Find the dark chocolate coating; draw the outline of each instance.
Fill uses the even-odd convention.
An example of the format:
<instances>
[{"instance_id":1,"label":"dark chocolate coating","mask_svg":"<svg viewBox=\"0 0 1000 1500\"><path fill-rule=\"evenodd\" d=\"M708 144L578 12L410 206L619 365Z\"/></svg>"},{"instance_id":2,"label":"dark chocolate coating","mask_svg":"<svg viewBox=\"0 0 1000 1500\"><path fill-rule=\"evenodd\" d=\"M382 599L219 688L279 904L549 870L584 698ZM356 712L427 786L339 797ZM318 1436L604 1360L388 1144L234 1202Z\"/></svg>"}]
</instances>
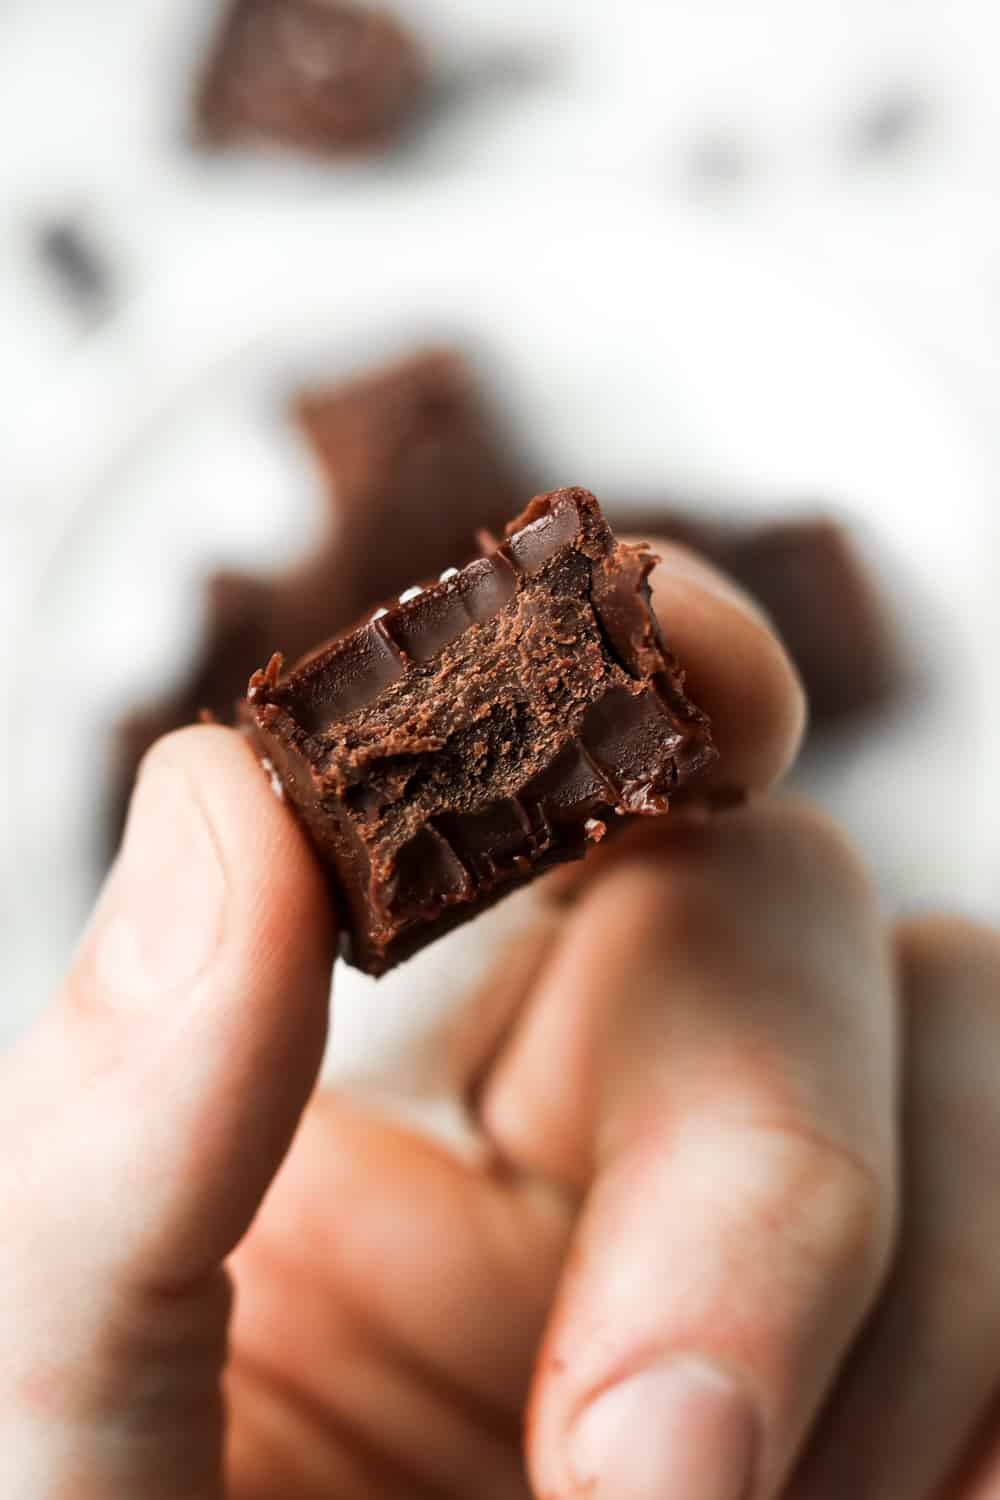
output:
<instances>
[{"instance_id":1,"label":"dark chocolate coating","mask_svg":"<svg viewBox=\"0 0 1000 1500\"><path fill-rule=\"evenodd\" d=\"M812 726L832 725L888 706L903 689L906 676L889 606L844 528L826 516L814 515L757 524L703 519L689 512L623 508L615 511L615 526L625 534L677 541L697 551L733 578L763 606L782 638L807 690Z\"/></svg>"},{"instance_id":2,"label":"dark chocolate coating","mask_svg":"<svg viewBox=\"0 0 1000 1500\"><path fill-rule=\"evenodd\" d=\"M683 694L683 674L661 638L651 611L646 580L654 560L646 550L617 544L593 496L583 489L562 489L537 498L507 529L505 541L489 554L372 617L358 629L314 651L288 675L280 676L280 658L253 676L241 716L333 876L349 962L378 975L547 867L582 855L613 819L666 812L673 793L715 759L707 720Z\"/></svg>"},{"instance_id":3,"label":"dark chocolate coating","mask_svg":"<svg viewBox=\"0 0 1000 1500\"><path fill-rule=\"evenodd\" d=\"M233 0L196 95L198 137L208 145L268 141L314 153L333 155L380 147L397 135L413 112L427 79L417 44L404 26L388 12L343 0Z\"/></svg>"},{"instance_id":4,"label":"dark chocolate coating","mask_svg":"<svg viewBox=\"0 0 1000 1500\"><path fill-rule=\"evenodd\" d=\"M414 577L435 576L447 565L474 555L476 527L501 529L530 485L507 457L470 366L457 351L430 349L356 379L298 395L294 415L317 455L327 480L333 529L314 555L290 574L268 578L228 572L214 575L207 583L207 636L188 680L170 700L135 711L118 730L111 840L116 845L139 759L160 735L195 720L203 709L227 723L252 671L276 648L293 662L314 644L354 624L375 599L399 593Z\"/></svg>"}]
</instances>

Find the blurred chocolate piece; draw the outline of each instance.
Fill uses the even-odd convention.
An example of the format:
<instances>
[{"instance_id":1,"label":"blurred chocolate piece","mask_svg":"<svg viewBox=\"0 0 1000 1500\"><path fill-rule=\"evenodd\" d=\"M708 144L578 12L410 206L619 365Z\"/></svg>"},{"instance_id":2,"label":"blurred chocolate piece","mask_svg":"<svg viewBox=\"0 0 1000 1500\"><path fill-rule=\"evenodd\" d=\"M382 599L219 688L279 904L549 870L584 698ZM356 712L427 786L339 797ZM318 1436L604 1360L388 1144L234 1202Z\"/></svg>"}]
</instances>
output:
<instances>
[{"instance_id":1,"label":"blurred chocolate piece","mask_svg":"<svg viewBox=\"0 0 1000 1500\"><path fill-rule=\"evenodd\" d=\"M761 604L774 623L804 681L813 725L831 724L887 707L903 687L904 672L889 605L843 527L821 515L757 524L703 519L687 512L624 508L615 512L615 527L624 534L673 540L692 548L733 578Z\"/></svg>"},{"instance_id":2,"label":"blurred chocolate piece","mask_svg":"<svg viewBox=\"0 0 1000 1500\"><path fill-rule=\"evenodd\" d=\"M391 13L345 0L233 0L198 91L196 107L200 138L207 144L270 142L322 155L346 154L380 148L399 134L414 112L426 81L425 67L413 37Z\"/></svg>"},{"instance_id":3,"label":"blurred chocolate piece","mask_svg":"<svg viewBox=\"0 0 1000 1500\"><path fill-rule=\"evenodd\" d=\"M350 963L378 975L550 866L580 857L614 819L665 813L674 792L715 759L708 722L683 694L683 675L658 633L645 580L654 560L644 549L617 544L592 494L580 488L540 495L506 530L506 540L494 551L424 588L412 587L358 628L312 653L284 678L279 656L252 678L242 715L270 774L276 777L332 875Z\"/></svg>"},{"instance_id":4,"label":"blurred chocolate piece","mask_svg":"<svg viewBox=\"0 0 1000 1500\"><path fill-rule=\"evenodd\" d=\"M203 708L227 723L252 671L278 647L291 662L319 641L355 623L373 600L398 593L415 577L430 576L473 555L478 525L500 530L530 485L505 453L469 365L457 352L433 348L354 381L300 395L295 402L295 415L314 446L327 478L332 522L330 534L309 560L288 574L267 578L228 572L215 575L207 583L206 638L189 680L166 703L138 711L121 726L117 740L112 838L117 842L139 759L160 734L194 721Z\"/></svg>"},{"instance_id":5,"label":"blurred chocolate piece","mask_svg":"<svg viewBox=\"0 0 1000 1500\"><path fill-rule=\"evenodd\" d=\"M471 369L463 357L452 350L432 349L352 382L301 394L295 406L295 415L326 472L339 529L335 540L338 588L349 591L350 603L327 634L352 621L374 599L397 592L414 578L432 574L471 555L476 528L499 529L529 490L486 410Z\"/></svg>"}]
</instances>

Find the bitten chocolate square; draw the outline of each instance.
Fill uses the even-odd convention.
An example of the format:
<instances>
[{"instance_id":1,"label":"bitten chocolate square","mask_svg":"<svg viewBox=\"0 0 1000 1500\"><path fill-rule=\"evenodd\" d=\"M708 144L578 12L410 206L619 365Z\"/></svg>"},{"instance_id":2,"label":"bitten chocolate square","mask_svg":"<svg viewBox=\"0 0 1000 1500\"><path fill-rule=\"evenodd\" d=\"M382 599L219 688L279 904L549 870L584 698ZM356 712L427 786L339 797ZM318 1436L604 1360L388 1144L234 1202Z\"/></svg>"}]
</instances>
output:
<instances>
[{"instance_id":1,"label":"bitten chocolate square","mask_svg":"<svg viewBox=\"0 0 1000 1500\"><path fill-rule=\"evenodd\" d=\"M199 138L208 145L268 141L310 152L331 155L380 147L397 134L413 111L427 78L418 47L405 27L388 12L345 0L233 0L197 92L196 109Z\"/></svg>"},{"instance_id":2,"label":"bitten chocolate square","mask_svg":"<svg viewBox=\"0 0 1000 1500\"><path fill-rule=\"evenodd\" d=\"M461 570L449 568L435 585L411 588L358 629L316 650L284 677L279 657L252 678L242 720L329 868L345 931L345 957L361 969L379 975L544 869L578 857L618 819L666 812L671 794L715 759L708 721L683 693L683 673L662 640L650 607L647 577L655 559L644 549L617 544L591 493L574 487L537 497L507 529L505 542Z\"/></svg>"}]
</instances>

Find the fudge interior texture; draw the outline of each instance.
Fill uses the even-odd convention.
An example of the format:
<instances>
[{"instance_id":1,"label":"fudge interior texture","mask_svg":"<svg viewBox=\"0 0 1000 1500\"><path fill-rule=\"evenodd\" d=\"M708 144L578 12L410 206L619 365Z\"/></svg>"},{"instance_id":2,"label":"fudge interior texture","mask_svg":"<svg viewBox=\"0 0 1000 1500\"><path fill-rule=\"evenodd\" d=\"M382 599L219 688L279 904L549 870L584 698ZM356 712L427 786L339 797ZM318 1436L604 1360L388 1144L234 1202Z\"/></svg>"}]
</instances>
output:
<instances>
[{"instance_id":1,"label":"fudge interior texture","mask_svg":"<svg viewBox=\"0 0 1000 1500\"><path fill-rule=\"evenodd\" d=\"M615 818L666 812L672 792L715 758L706 718L683 696L683 676L659 636L649 604L646 578L654 560L644 549L617 545L592 494L568 488L535 499L492 552L426 588L410 589L358 630L314 652L283 678L278 657L252 679L243 717L335 878L351 962L377 974L549 865L580 856Z\"/></svg>"}]
</instances>

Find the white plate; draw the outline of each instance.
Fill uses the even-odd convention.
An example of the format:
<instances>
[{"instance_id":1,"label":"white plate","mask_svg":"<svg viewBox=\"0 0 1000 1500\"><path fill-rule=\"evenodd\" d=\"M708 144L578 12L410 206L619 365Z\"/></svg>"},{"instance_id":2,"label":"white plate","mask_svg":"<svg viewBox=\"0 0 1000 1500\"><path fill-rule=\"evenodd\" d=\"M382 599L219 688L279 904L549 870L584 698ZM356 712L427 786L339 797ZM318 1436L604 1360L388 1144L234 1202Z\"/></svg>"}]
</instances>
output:
<instances>
[{"instance_id":1,"label":"white plate","mask_svg":"<svg viewBox=\"0 0 1000 1500\"><path fill-rule=\"evenodd\" d=\"M335 201L308 200L294 215L229 204L202 254L176 266L165 284L79 365L25 436L21 458L30 473L33 447L63 433L59 491L36 502L67 519L44 573L19 659L11 769L16 839L7 888L17 896L16 953L2 1025L11 1033L39 1003L64 963L92 890L107 728L120 708L179 671L197 636L197 574L211 561L264 561L295 550L319 515L319 480L281 417L282 394L304 373L349 370L429 336L461 335L483 351L512 414L551 483L578 482L609 492L721 488L760 510L826 498L857 514L925 606L915 642L933 687L921 707L882 732L845 741L836 760L811 768L809 777L868 847L893 903L942 901L989 907L985 873L996 846L983 725L990 666L976 635L987 605L988 487L963 418L914 351L893 345L859 309L829 303L804 264L751 264L693 237L648 196L602 188L600 205L562 189L557 211L546 192L492 182L480 195L466 184L408 183L375 199L347 186ZM486 950L490 925L475 924L378 987L346 979L336 1040L346 1065L384 1057L433 1017Z\"/></svg>"}]
</instances>

